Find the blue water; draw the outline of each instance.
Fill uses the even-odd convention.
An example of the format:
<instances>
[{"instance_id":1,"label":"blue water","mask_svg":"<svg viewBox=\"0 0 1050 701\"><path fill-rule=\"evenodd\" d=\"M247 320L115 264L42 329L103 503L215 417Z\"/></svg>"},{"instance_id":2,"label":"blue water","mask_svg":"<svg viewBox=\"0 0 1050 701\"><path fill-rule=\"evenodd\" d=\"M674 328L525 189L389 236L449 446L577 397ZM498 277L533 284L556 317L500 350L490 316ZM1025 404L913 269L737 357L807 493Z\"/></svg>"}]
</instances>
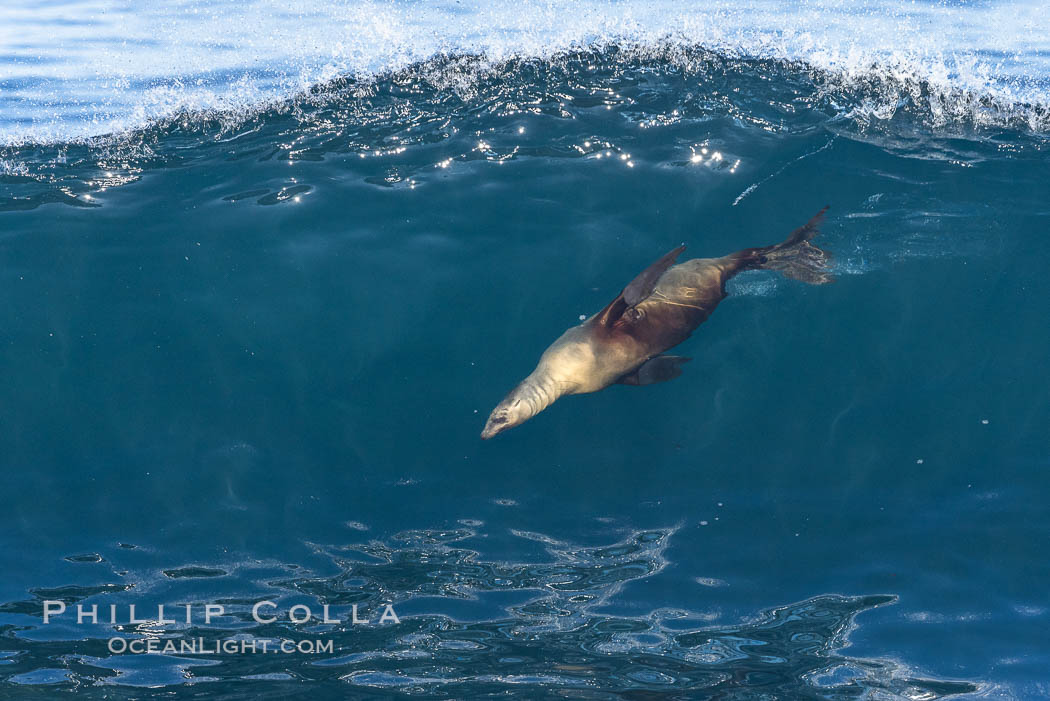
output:
<instances>
[{"instance_id":1,"label":"blue water","mask_svg":"<svg viewBox=\"0 0 1050 701\"><path fill-rule=\"evenodd\" d=\"M692 9L673 3L341 3L139 4L88 0L0 8L0 698L413 698L1026 699L1050 696L1050 399L1050 23L1040 3L727 3ZM485 443L478 435L489 412L563 330L602 308L638 271L683 240L689 256L714 256L776 241L830 203L820 243L832 253L836 283L815 288L761 271L740 275L713 317L675 351L694 358L676 381L565 398L529 422ZM333 650L318 654L114 654L107 645L110 638L330 640ZM260 600L336 611L397 609L398 624L255 623L249 609ZM224 604L228 615L213 621L126 623L129 603L147 615L183 604ZM45 599L121 609L118 624L42 620Z\"/></svg>"}]
</instances>

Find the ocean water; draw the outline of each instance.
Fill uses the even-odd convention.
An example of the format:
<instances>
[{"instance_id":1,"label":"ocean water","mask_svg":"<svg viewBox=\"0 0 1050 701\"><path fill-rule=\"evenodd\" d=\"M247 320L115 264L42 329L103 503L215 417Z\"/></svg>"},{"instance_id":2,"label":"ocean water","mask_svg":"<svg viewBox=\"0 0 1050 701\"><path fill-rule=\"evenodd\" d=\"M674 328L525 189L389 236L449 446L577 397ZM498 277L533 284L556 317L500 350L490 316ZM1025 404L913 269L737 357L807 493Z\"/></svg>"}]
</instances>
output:
<instances>
[{"instance_id":1,"label":"ocean water","mask_svg":"<svg viewBox=\"0 0 1050 701\"><path fill-rule=\"evenodd\" d=\"M136 2L39 0L0 7L0 698L110 698L1036 699L1050 696L1050 56L1050 23L1043 2L680 3L664 2ZM600 309L650 262L683 240L696 258L774 242L830 204L820 243L834 255L835 284L813 287L759 271L737 277L715 315L675 351L694 359L674 382L565 398L529 422L487 442L478 437L488 413L564 329ZM112 640L278 641L331 644L323 651L115 653ZM255 622L251 607L271 600L279 620ZM75 605L98 606L100 622L76 622ZM69 611L44 623L45 601L64 601ZM287 620L294 605L310 607L310 622ZM225 614L205 623L204 605L223 605ZM347 621L355 603L369 625ZM400 621L377 622L388 603ZM158 604L179 615L161 624Z\"/></svg>"}]
</instances>

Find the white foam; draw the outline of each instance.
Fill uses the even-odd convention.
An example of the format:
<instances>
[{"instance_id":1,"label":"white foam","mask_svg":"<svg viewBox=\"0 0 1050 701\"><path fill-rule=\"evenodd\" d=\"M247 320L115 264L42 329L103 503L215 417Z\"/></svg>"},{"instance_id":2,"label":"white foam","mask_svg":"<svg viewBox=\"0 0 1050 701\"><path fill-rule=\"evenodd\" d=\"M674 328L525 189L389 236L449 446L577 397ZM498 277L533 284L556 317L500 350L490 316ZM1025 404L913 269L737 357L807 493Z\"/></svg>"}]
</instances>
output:
<instances>
[{"instance_id":1,"label":"white foam","mask_svg":"<svg viewBox=\"0 0 1050 701\"><path fill-rule=\"evenodd\" d=\"M243 0L234 4L195 0L148 3L126 0L59 0L47 6L0 5L0 90L0 143L67 140L135 128L184 110L246 110L281 99L338 76L393 71L432 57L454 53L484 54L490 62L515 57L545 57L565 50L621 43L646 46L670 42L739 54L802 61L850 81L877 74L896 81L927 81L945 91L970 91L1005 104L1050 104L1050 16L1041 0L1016 0L994 4L829 0L792 3L730 1L686 4L670 0L388 0L301 0ZM951 101L944 103L945 119L952 117ZM871 118L887 105L871 105Z\"/></svg>"}]
</instances>

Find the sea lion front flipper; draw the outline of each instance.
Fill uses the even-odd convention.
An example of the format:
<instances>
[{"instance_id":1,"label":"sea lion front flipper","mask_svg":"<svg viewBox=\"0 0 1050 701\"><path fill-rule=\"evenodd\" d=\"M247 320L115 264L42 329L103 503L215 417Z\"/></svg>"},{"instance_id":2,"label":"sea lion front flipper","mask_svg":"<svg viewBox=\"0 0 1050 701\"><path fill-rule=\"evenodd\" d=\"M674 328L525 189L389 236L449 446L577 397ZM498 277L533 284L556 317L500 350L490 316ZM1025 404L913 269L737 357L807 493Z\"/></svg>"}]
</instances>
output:
<instances>
[{"instance_id":1,"label":"sea lion front flipper","mask_svg":"<svg viewBox=\"0 0 1050 701\"><path fill-rule=\"evenodd\" d=\"M659 355L647 361L634 371L620 378L617 382L621 384L634 385L646 385L669 381L681 375L682 371L681 365L692 360L688 357L667 355Z\"/></svg>"},{"instance_id":2,"label":"sea lion front flipper","mask_svg":"<svg viewBox=\"0 0 1050 701\"><path fill-rule=\"evenodd\" d=\"M674 264L677 257L686 249L684 244L666 254L648 267L625 287L622 293L624 300L629 307L637 305L651 294L655 288L657 282L664 272Z\"/></svg>"},{"instance_id":3,"label":"sea lion front flipper","mask_svg":"<svg viewBox=\"0 0 1050 701\"><path fill-rule=\"evenodd\" d=\"M669 252L649 266L626 286L620 294L596 316L596 322L604 326L610 326L620 318L626 309L636 305L651 295L660 277L674 264L676 259L686 247L684 244Z\"/></svg>"}]
</instances>

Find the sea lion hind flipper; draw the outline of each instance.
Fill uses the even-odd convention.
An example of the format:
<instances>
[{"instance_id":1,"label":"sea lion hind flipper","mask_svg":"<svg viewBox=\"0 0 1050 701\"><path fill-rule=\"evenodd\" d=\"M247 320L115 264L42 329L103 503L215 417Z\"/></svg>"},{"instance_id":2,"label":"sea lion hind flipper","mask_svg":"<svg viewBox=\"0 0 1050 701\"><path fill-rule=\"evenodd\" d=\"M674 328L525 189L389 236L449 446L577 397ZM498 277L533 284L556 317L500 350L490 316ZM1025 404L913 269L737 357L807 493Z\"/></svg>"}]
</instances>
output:
<instances>
[{"instance_id":1,"label":"sea lion hind flipper","mask_svg":"<svg viewBox=\"0 0 1050 701\"><path fill-rule=\"evenodd\" d=\"M622 384L639 386L659 383L674 379L682 374L682 364L691 361L689 357L666 355L659 355L647 361L634 371L619 378L617 383Z\"/></svg>"},{"instance_id":2,"label":"sea lion hind flipper","mask_svg":"<svg viewBox=\"0 0 1050 701\"><path fill-rule=\"evenodd\" d=\"M659 279L675 262L677 258L686 248L684 244L669 252L653 263L627 285L619 295L596 316L595 320L599 325L610 326L618 320L628 308L635 306L651 295Z\"/></svg>"},{"instance_id":3,"label":"sea lion hind flipper","mask_svg":"<svg viewBox=\"0 0 1050 701\"><path fill-rule=\"evenodd\" d=\"M779 247L788 247L815 238L819 233L819 228L823 221L824 216L831 205L826 205L804 225L794 230Z\"/></svg>"},{"instance_id":4,"label":"sea lion hind flipper","mask_svg":"<svg viewBox=\"0 0 1050 701\"><path fill-rule=\"evenodd\" d=\"M819 226L828 207L826 206L805 224L792 232L783 243L757 250L759 263L753 267L777 271L787 277L811 284L825 284L835 279L827 267L832 255L810 242L819 234Z\"/></svg>"}]
</instances>

